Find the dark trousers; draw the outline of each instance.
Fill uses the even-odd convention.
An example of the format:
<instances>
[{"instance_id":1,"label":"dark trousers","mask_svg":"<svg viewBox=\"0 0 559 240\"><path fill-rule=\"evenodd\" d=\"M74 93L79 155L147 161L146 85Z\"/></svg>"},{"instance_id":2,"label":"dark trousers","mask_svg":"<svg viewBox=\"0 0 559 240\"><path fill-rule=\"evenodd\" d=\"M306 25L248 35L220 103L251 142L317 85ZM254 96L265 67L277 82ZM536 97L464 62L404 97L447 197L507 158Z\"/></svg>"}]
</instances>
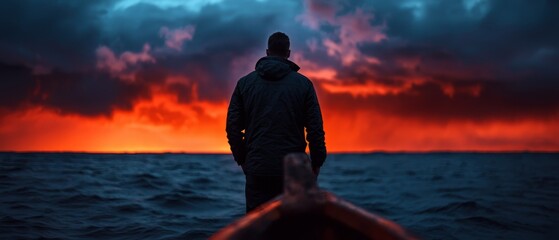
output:
<instances>
[{"instance_id":1,"label":"dark trousers","mask_svg":"<svg viewBox=\"0 0 559 240\"><path fill-rule=\"evenodd\" d=\"M283 176L264 176L246 175L245 195L246 197L246 212L248 213L262 204L274 198L279 195L283 192Z\"/></svg>"}]
</instances>

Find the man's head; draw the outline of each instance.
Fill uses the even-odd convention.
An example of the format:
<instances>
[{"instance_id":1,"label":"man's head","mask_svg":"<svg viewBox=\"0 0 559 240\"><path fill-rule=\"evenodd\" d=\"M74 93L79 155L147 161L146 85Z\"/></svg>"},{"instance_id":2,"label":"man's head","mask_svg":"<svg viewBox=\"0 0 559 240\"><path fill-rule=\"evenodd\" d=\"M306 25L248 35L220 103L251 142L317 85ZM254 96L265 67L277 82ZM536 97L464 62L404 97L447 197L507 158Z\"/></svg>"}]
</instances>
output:
<instances>
[{"instance_id":1,"label":"man's head","mask_svg":"<svg viewBox=\"0 0 559 240\"><path fill-rule=\"evenodd\" d=\"M289 38L285 33L279 32L274 32L268 39L268 49L266 50L267 56L276 56L285 58L289 58L290 54L290 43Z\"/></svg>"}]
</instances>

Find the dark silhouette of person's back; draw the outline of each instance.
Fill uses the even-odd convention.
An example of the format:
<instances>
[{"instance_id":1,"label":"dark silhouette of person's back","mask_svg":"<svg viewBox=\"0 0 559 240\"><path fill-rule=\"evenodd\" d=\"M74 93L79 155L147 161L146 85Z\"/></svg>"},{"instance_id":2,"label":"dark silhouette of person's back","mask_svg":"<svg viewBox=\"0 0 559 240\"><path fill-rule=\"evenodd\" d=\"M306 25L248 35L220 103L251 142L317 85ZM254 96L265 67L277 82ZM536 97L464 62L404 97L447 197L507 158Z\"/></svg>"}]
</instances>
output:
<instances>
[{"instance_id":1,"label":"dark silhouette of person's back","mask_svg":"<svg viewBox=\"0 0 559 240\"><path fill-rule=\"evenodd\" d=\"M268 42L267 56L260 59L256 64L255 70L239 80L232 95L228 111L226 128L227 136L235 161L241 166L246 177L245 195L247 212L282 193L283 179L283 170L282 159L286 154L294 152L305 152L308 142L312 168L318 177L319 170L326 158L326 151L321 111L313 84L308 78L297 72L300 67L288 59L290 55L290 43L287 35L278 31L269 37ZM305 128L307 135L305 141Z\"/></svg>"}]
</instances>

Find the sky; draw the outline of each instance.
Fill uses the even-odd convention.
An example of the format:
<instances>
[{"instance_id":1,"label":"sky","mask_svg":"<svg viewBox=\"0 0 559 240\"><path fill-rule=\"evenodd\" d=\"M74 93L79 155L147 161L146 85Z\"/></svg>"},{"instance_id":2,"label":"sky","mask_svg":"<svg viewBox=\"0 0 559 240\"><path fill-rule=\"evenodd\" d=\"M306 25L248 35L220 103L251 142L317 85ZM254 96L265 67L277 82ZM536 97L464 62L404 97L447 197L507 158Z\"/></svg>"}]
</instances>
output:
<instances>
[{"instance_id":1,"label":"sky","mask_svg":"<svg viewBox=\"0 0 559 240\"><path fill-rule=\"evenodd\" d=\"M392 1L252 0L180 0L49 1L9 0L0 2L0 151L168 152L229 152L225 131L225 119L229 100L237 80L252 71L257 60L264 56L268 36L278 30L291 36L291 59L314 84L323 113L327 148L331 152L404 151L559 151L559 13L559 1L533 0L396 0Z\"/></svg>"}]
</instances>

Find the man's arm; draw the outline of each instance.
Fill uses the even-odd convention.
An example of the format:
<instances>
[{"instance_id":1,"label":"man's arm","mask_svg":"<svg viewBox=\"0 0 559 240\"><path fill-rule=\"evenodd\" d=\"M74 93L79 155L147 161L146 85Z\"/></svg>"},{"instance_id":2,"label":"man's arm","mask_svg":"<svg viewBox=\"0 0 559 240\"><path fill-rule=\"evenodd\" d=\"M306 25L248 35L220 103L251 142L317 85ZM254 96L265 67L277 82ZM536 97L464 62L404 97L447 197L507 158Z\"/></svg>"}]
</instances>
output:
<instances>
[{"instance_id":1,"label":"man's arm","mask_svg":"<svg viewBox=\"0 0 559 240\"><path fill-rule=\"evenodd\" d=\"M227 117L226 129L228 141L234 158L238 165L242 165L245 161L247 152L246 147L243 130L245 130L245 118L244 109L242 101L242 97L240 93L239 81L236 86L231 98L228 110Z\"/></svg>"},{"instance_id":2,"label":"man's arm","mask_svg":"<svg viewBox=\"0 0 559 240\"><path fill-rule=\"evenodd\" d=\"M323 123L322 116L320 108L314 87L311 83L307 92L307 96L305 102L305 125L307 136L307 140L309 143L309 148L311 160L312 168L316 175L318 175L319 169L322 165L326 158L327 152L325 144L325 133L323 129Z\"/></svg>"}]
</instances>

